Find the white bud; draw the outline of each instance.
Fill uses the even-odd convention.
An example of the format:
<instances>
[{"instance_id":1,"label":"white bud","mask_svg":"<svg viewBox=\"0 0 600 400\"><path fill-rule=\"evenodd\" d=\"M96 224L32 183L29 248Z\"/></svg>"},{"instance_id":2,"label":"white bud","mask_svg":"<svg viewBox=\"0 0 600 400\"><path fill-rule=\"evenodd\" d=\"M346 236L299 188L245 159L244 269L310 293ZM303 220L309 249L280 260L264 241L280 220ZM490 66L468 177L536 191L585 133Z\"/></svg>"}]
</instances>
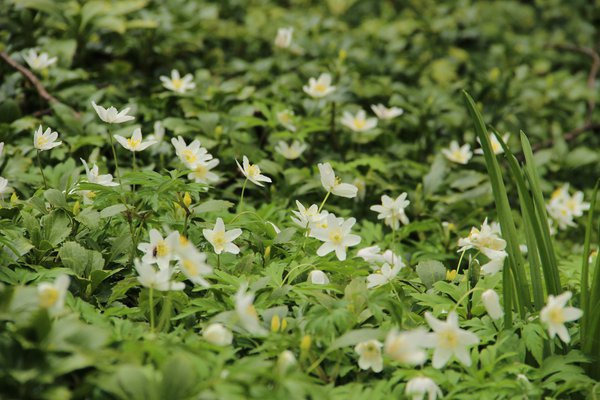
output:
<instances>
[{"instance_id":1,"label":"white bud","mask_svg":"<svg viewBox=\"0 0 600 400\"><path fill-rule=\"evenodd\" d=\"M488 314L493 320L497 320L503 317L504 314L501 306L499 300L499 296L493 289L489 289L482 293L481 298L484 305Z\"/></svg>"},{"instance_id":2,"label":"white bud","mask_svg":"<svg viewBox=\"0 0 600 400\"><path fill-rule=\"evenodd\" d=\"M202 335L206 341L212 344L220 346L225 346L231 344L233 337L232 333L220 323L215 323L210 325L204 330Z\"/></svg>"}]
</instances>

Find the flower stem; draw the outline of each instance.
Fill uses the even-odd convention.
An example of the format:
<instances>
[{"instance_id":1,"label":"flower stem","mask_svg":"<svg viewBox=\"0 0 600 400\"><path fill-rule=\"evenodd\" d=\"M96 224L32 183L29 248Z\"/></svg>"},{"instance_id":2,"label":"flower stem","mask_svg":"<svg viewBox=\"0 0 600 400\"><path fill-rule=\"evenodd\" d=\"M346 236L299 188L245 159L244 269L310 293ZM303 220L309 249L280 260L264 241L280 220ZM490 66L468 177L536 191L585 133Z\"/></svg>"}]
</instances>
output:
<instances>
[{"instance_id":1,"label":"flower stem","mask_svg":"<svg viewBox=\"0 0 600 400\"><path fill-rule=\"evenodd\" d=\"M221 265L221 263L220 254L217 254L217 268L220 269Z\"/></svg>"},{"instance_id":2,"label":"flower stem","mask_svg":"<svg viewBox=\"0 0 600 400\"><path fill-rule=\"evenodd\" d=\"M134 151L132 152L133 156L133 164L132 166L133 172L136 172L136 152Z\"/></svg>"},{"instance_id":3,"label":"flower stem","mask_svg":"<svg viewBox=\"0 0 600 400\"><path fill-rule=\"evenodd\" d=\"M329 190L326 195L319 207L318 209L318 213L320 213L327 200L331 193L331 190Z\"/></svg>"},{"instance_id":4,"label":"flower stem","mask_svg":"<svg viewBox=\"0 0 600 400\"><path fill-rule=\"evenodd\" d=\"M149 297L150 317L150 323L151 333L154 333L155 325L154 307L153 294L153 289L151 286L149 289Z\"/></svg>"},{"instance_id":5,"label":"flower stem","mask_svg":"<svg viewBox=\"0 0 600 400\"><path fill-rule=\"evenodd\" d=\"M107 129L114 160L115 164L115 173L119 182L120 187L122 192L123 192L123 187L121 179L121 175L118 163L118 160L111 131L110 126Z\"/></svg>"},{"instance_id":6,"label":"flower stem","mask_svg":"<svg viewBox=\"0 0 600 400\"><path fill-rule=\"evenodd\" d=\"M48 189L47 183L42 166L42 164L40 154L40 150L37 150L37 158L39 166L40 171L43 179L45 189Z\"/></svg>"},{"instance_id":7,"label":"flower stem","mask_svg":"<svg viewBox=\"0 0 600 400\"><path fill-rule=\"evenodd\" d=\"M243 184L240 200L238 207L240 211L242 210L244 195L245 190L248 179L249 178L246 178Z\"/></svg>"}]
</instances>

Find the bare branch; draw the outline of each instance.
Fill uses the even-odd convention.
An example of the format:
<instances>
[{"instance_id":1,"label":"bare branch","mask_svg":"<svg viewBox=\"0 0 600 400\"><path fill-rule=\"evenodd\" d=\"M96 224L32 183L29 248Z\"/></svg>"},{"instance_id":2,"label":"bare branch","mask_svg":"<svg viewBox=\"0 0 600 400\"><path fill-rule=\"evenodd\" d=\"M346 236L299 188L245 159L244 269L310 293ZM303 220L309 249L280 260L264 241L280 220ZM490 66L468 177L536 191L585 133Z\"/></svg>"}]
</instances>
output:
<instances>
[{"instance_id":1,"label":"bare branch","mask_svg":"<svg viewBox=\"0 0 600 400\"><path fill-rule=\"evenodd\" d=\"M9 65L13 68L20 72L35 88L40 96L49 103L58 102L58 100L48 92L36 76L28 69L22 65L11 59L9 55L5 52L0 52L0 57Z\"/></svg>"}]
</instances>

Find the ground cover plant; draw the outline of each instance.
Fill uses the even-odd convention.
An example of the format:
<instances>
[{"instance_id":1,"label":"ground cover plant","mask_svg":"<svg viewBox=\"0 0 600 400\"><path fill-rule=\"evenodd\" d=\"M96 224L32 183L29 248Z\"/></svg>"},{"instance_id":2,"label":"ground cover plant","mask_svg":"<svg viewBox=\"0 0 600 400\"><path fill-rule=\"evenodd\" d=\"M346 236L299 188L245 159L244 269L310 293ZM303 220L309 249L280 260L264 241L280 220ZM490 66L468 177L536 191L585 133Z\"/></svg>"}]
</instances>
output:
<instances>
[{"instance_id":1,"label":"ground cover plant","mask_svg":"<svg viewBox=\"0 0 600 400\"><path fill-rule=\"evenodd\" d=\"M600 65L599 4L587 1L481 2L310 0L195 1L7 0L0 3L0 398L12 399L515 399L594 399L600 396L600 312L599 221L597 213L600 113L596 106Z\"/></svg>"}]
</instances>

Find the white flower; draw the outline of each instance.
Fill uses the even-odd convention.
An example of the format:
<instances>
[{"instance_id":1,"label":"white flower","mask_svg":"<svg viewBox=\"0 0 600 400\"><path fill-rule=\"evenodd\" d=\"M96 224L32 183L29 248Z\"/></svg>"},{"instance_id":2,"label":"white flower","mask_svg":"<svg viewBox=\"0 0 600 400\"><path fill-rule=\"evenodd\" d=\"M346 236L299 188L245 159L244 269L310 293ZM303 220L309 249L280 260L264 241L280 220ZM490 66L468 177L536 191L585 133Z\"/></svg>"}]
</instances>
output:
<instances>
[{"instance_id":1,"label":"white flower","mask_svg":"<svg viewBox=\"0 0 600 400\"><path fill-rule=\"evenodd\" d=\"M275 146L275 150L285 158L291 160L298 159L306 149L307 145L295 139L290 145L284 141L279 141Z\"/></svg>"},{"instance_id":2,"label":"white flower","mask_svg":"<svg viewBox=\"0 0 600 400\"><path fill-rule=\"evenodd\" d=\"M323 271L319 270L314 270L309 273L308 277L307 282L309 282L316 285L325 285L330 283L328 282L330 282L328 277Z\"/></svg>"},{"instance_id":3,"label":"white flower","mask_svg":"<svg viewBox=\"0 0 600 400\"><path fill-rule=\"evenodd\" d=\"M1 158L4 150L4 142L0 142L0 156Z\"/></svg>"},{"instance_id":4,"label":"white flower","mask_svg":"<svg viewBox=\"0 0 600 400\"><path fill-rule=\"evenodd\" d=\"M297 364L297 360L293 353L288 350L283 350L279 355L277 361L277 369L280 374L284 374L292 367Z\"/></svg>"},{"instance_id":5,"label":"white flower","mask_svg":"<svg viewBox=\"0 0 600 400\"><path fill-rule=\"evenodd\" d=\"M286 109L276 113L276 117L279 123L287 129L295 133L296 129L296 128L293 122L294 114L294 112L290 110Z\"/></svg>"},{"instance_id":6,"label":"white flower","mask_svg":"<svg viewBox=\"0 0 600 400\"><path fill-rule=\"evenodd\" d=\"M53 283L49 283L45 282L38 285L38 300L40 307L47 309L52 313L57 313L63 310L66 295L70 282L70 276L63 274L57 277Z\"/></svg>"},{"instance_id":7,"label":"white flower","mask_svg":"<svg viewBox=\"0 0 600 400\"><path fill-rule=\"evenodd\" d=\"M100 175L98 166L95 164L92 165L94 166L90 169L86 161L80 158L84 166L86 172L87 182L105 186L117 186L118 184L117 182L113 182L113 176L110 174L106 174Z\"/></svg>"},{"instance_id":8,"label":"white flower","mask_svg":"<svg viewBox=\"0 0 600 400\"><path fill-rule=\"evenodd\" d=\"M212 267L206 263L206 254L199 251L192 245L188 245L183 247L178 247L177 256L179 270L193 283L206 287L210 286L209 282L204 279L203 276L209 274L213 271Z\"/></svg>"},{"instance_id":9,"label":"white flower","mask_svg":"<svg viewBox=\"0 0 600 400\"><path fill-rule=\"evenodd\" d=\"M275 46L281 48L286 48L290 47L292 39L293 32L293 28L289 27L290 28L279 28L277 32L277 35L274 42Z\"/></svg>"},{"instance_id":10,"label":"white flower","mask_svg":"<svg viewBox=\"0 0 600 400\"><path fill-rule=\"evenodd\" d=\"M576 226L574 219L576 217L581 217L584 211L589 210L591 204L583 201L583 192L577 191L572 197L569 193L569 184L565 184L553 192L550 200L547 205L547 209L550 216L557 222L560 229L566 229L570 226Z\"/></svg>"},{"instance_id":11,"label":"white flower","mask_svg":"<svg viewBox=\"0 0 600 400\"><path fill-rule=\"evenodd\" d=\"M170 291L168 290L178 291L183 290L185 286L184 282L176 282L171 280L172 270L169 268L156 270L152 265L136 259L134 263L135 268L138 273L138 280L144 287L151 288L161 291Z\"/></svg>"},{"instance_id":12,"label":"white flower","mask_svg":"<svg viewBox=\"0 0 600 400\"><path fill-rule=\"evenodd\" d=\"M42 134L43 128L41 124L34 134L34 146L37 150L42 151L49 150L60 145L63 142L57 142L58 134L57 132L52 132L52 128L47 128Z\"/></svg>"},{"instance_id":13,"label":"white flower","mask_svg":"<svg viewBox=\"0 0 600 400\"><path fill-rule=\"evenodd\" d=\"M232 344L233 337L232 333L220 323L213 323L204 329L202 335L205 340L210 343L219 346L224 346Z\"/></svg>"},{"instance_id":14,"label":"white flower","mask_svg":"<svg viewBox=\"0 0 600 400\"><path fill-rule=\"evenodd\" d=\"M341 120L341 124L356 132L362 132L367 131L376 127L377 125L377 118L367 118L365 110L360 109L355 116L348 112L344 112L343 116Z\"/></svg>"},{"instance_id":15,"label":"white flower","mask_svg":"<svg viewBox=\"0 0 600 400\"><path fill-rule=\"evenodd\" d=\"M409 398L409 400L423 400L427 394L427 400L435 400L439 397L442 397L443 393L437 384L431 379L427 377L416 377L409 380L406 386L405 393Z\"/></svg>"},{"instance_id":16,"label":"white flower","mask_svg":"<svg viewBox=\"0 0 600 400\"><path fill-rule=\"evenodd\" d=\"M360 356L358 362L359 367L363 370L371 369L377 373L383 371L383 359L381 353L382 343L377 340L370 340L368 341L359 343L355 347L355 352Z\"/></svg>"},{"instance_id":17,"label":"white flower","mask_svg":"<svg viewBox=\"0 0 600 400\"><path fill-rule=\"evenodd\" d=\"M237 166L247 179L259 186L265 186L260 182L265 182L270 183L272 182L271 178L261 174L260 166L254 164L250 164L248 159L244 154L243 159L243 168L236 159Z\"/></svg>"},{"instance_id":18,"label":"white flower","mask_svg":"<svg viewBox=\"0 0 600 400\"><path fill-rule=\"evenodd\" d=\"M128 107L119 112L116 108L112 106L107 109L103 107L98 105L92 101L92 105L101 120L107 123L113 123L118 124L130 121L135 119L135 117L128 115L130 108Z\"/></svg>"},{"instance_id":19,"label":"white flower","mask_svg":"<svg viewBox=\"0 0 600 400\"><path fill-rule=\"evenodd\" d=\"M158 142L154 140L149 140L143 143L143 140L140 128L136 128L130 138L126 138L122 136L118 135L113 135L114 137L124 148L133 152L138 152L142 151L152 145Z\"/></svg>"},{"instance_id":20,"label":"white flower","mask_svg":"<svg viewBox=\"0 0 600 400\"><path fill-rule=\"evenodd\" d=\"M385 341L384 348L385 354L394 360L403 364L420 365L426 361L427 355L423 348L423 338L427 336L427 331L421 327L410 331L400 332L396 329L392 329L388 334Z\"/></svg>"},{"instance_id":21,"label":"white flower","mask_svg":"<svg viewBox=\"0 0 600 400\"><path fill-rule=\"evenodd\" d=\"M311 78L310 77L308 86L303 86L304 92L314 98L322 98L330 94L335 91L336 87L331 85L331 75L327 73L324 73L319 76L319 79Z\"/></svg>"},{"instance_id":22,"label":"white flower","mask_svg":"<svg viewBox=\"0 0 600 400\"><path fill-rule=\"evenodd\" d=\"M175 253L179 243L179 233L176 231L171 232L165 239L157 229L150 229L149 233L150 243L140 243L137 248L146 254L142 257L142 262L149 264L156 263L161 270L169 268L170 262L175 257Z\"/></svg>"},{"instance_id":23,"label":"white flower","mask_svg":"<svg viewBox=\"0 0 600 400\"><path fill-rule=\"evenodd\" d=\"M197 183L210 184L215 183L219 181L219 176L213 172L211 170L221 162L217 159L211 159L210 161L204 162L198 162L192 170L188 175L188 179L193 180Z\"/></svg>"},{"instance_id":24,"label":"white flower","mask_svg":"<svg viewBox=\"0 0 600 400\"><path fill-rule=\"evenodd\" d=\"M196 85L193 81L193 75L188 73L182 79L178 70L173 69L171 72L171 77L165 76L160 76L160 79L166 89L179 93L185 93L186 91L194 89Z\"/></svg>"},{"instance_id":25,"label":"white flower","mask_svg":"<svg viewBox=\"0 0 600 400\"><path fill-rule=\"evenodd\" d=\"M254 294L250 292L247 292L248 284L244 283L240 287L235 296L235 310L240 322L240 325L245 329L251 333L261 335L266 333L265 329L261 327L257 312L253 304L254 298Z\"/></svg>"},{"instance_id":26,"label":"white flower","mask_svg":"<svg viewBox=\"0 0 600 400\"><path fill-rule=\"evenodd\" d=\"M459 239L458 244L459 248L458 252L465 251L474 248L478 250L490 259L491 261L481 267L484 274L493 274L501 270L503 266L504 260L507 256L506 249L506 241L500 237L500 230L499 225L495 223L489 224L486 217L480 229L473 227L469 233L468 237Z\"/></svg>"},{"instance_id":27,"label":"white flower","mask_svg":"<svg viewBox=\"0 0 600 400\"><path fill-rule=\"evenodd\" d=\"M442 149L441 151L444 156L449 160L456 163L461 164L467 164L472 157L473 154L470 150L470 144L465 144L460 147L457 141L452 141L448 149Z\"/></svg>"},{"instance_id":28,"label":"white flower","mask_svg":"<svg viewBox=\"0 0 600 400\"><path fill-rule=\"evenodd\" d=\"M493 151L496 155L504 153L504 149L502 147L495 134L489 134L489 138L491 145ZM502 136L503 143L507 143L510 135L506 134ZM483 149L480 148L475 150L475 154L483 154ZM478 143L481 145L479 138L477 138Z\"/></svg>"},{"instance_id":29,"label":"white flower","mask_svg":"<svg viewBox=\"0 0 600 400\"><path fill-rule=\"evenodd\" d=\"M547 303L540 313L540 319L547 327L550 338L554 338L557 334L561 340L566 343L570 343L570 336L567 329L564 324L578 319L584 314L580 309L573 307L565 307L572 295L571 291L567 291L558 296L549 295Z\"/></svg>"},{"instance_id":30,"label":"white flower","mask_svg":"<svg viewBox=\"0 0 600 400\"><path fill-rule=\"evenodd\" d=\"M347 220L339 219L334 214L329 214L327 217L327 228L315 228L311 230L310 236L315 238L324 242L317 251L317 255L324 256L335 250L337 258L343 262L346 258L346 252L348 247L357 245L361 240L360 236L350 233L352 227L356 222L355 218L348 218Z\"/></svg>"},{"instance_id":31,"label":"white flower","mask_svg":"<svg viewBox=\"0 0 600 400\"><path fill-rule=\"evenodd\" d=\"M234 254L238 254L240 250L239 247L232 242L242 234L242 230L238 228L229 231L225 231L225 226L222 218L217 218L216 223L213 229L203 229L203 236L212 244L216 254L220 254L223 252Z\"/></svg>"},{"instance_id":32,"label":"white flower","mask_svg":"<svg viewBox=\"0 0 600 400\"><path fill-rule=\"evenodd\" d=\"M401 269L405 267L405 265L400 256L395 254L389 249L382 254L378 245L367 247L362 249L357 252L357 256L361 257L364 260L371 264L372 268L376 270L379 269L379 265L387 264L392 265Z\"/></svg>"},{"instance_id":33,"label":"white flower","mask_svg":"<svg viewBox=\"0 0 600 400\"><path fill-rule=\"evenodd\" d=\"M357 187L351 184L347 183L341 183L341 181L335 174L329 162L325 163L318 163L318 170L319 168L321 182L326 191L330 192L335 195L348 198L352 198L356 197L358 191Z\"/></svg>"},{"instance_id":34,"label":"white flower","mask_svg":"<svg viewBox=\"0 0 600 400\"><path fill-rule=\"evenodd\" d=\"M405 208L411 203L407 198L407 193L405 192L394 199L384 194L381 198L382 205L374 205L370 207L371 210L379 213L378 219L384 219L385 224L396 230L399 226L399 222L401 222L405 225L409 223L409 220L405 213Z\"/></svg>"},{"instance_id":35,"label":"white flower","mask_svg":"<svg viewBox=\"0 0 600 400\"><path fill-rule=\"evenodd\" d=\"M471 366L471 357L467 347L472 346L479 343L479 338L474 334L466 330L460 329L458 322L458 315L453 311L449 313L445 322L438 320L429 312L425 312L425 317L428 323L434 332L429 333L424 343L425 347L435 348L432 363L434 368L439 369L443 367L450 359L453 355L462 363L466 366Z\"/></svg>"},{"instance_id":36,"label":"white flower","mask_svg":"<svg viewBox=\"0 0 600 400\"><path fill-rule=\"evenodd\" d=\"M481 298L485 308L488 314L493 320L497 320L503 317L504 313L501 307L498 294L492 289L488 289L481 294Z\"/></svg>"},{"instance_id":37,"label":"white flower","mask_svg":"<svg viewBox=\"0 0 600 400\"><path fill-rule=\"evenodd\" d=\"M382 104L378 104L376 105L371 105L371 108L378 118L384 120L389 120L397 117L403 114L404 112L403 108L394 107L388 108Z\"/></svg>"},{"instance_id":38,"label":"white flower","mask_svg":"<svg viewBox=\"0 0 600 400\"><path fill-rule=\"evenodd\" d=\"M38 55L36 51L32 49L28 53L28 54L23 56L24 59L30 67L34 70L42 70L47 68L57 62L57 57L50 58L47 53L43 52Z\"/></svg>"},{"instance_id":39,"label":"white flower","mask_svg":"<svg viewBox=\"0 0 600 400\"><path fill-rule=\"evenodd\" d=\"M153 132L145 137L150 141L154 141L158 144L152 148L152 151L156 153L160 153L164 154L169 153L170 149L169 145L164 140L166 131L164 126L161 121L155 121L153 125Z\"/></svg>"},{"instance_id":40,"label":"white flower","mask_svg":"<svg viewBox=\"0 0 600 400\"><path fill-rule=\"evenodd\" d=\"M184 140L180 135L176 138L172 138L171 142L175 149L178 157L186 166L188 168L193 170L198 164L205 163L212 159L214 157L209 154L205 148L201 147L200 141L196 140L192 141L188 146Z\"/></svg>"},{"instance_id":41,"label":"white flower","mask_svg":"<svg viewBox=\"0 0 600 400\"><path fill-rule=\"evenodd\" d=\"M294 223L303 229L309 228L316 223L321 221L325 218L327 214L319 213L318 208L316 204L311 205L308 209L301 203L297 200L295 201L299 211L291 211L297 218L291 217L291 218Z\"/></svg>"},{"instance_id":42,"label":"white flower","mask_svg":"<svg viewBox=\"0 0 600 400\"><path fill-rule=\"evenodd\" d=\"M12 188L8 186L8 181L6 178L2 177L0 177L0 196L4 196L3 195L12 191Z\"/></svg>"},{"instance_id":43,"label":"white flower","mask_svg":"<svg viewBox=\"0 0 600 400\"><path fill-rule=\"evenodd\" d=\"M400 271L400 267L396 266L393 269L389 264L385 263L379 270L372 274L368 275L367 280L367 288L372 288L384 285L391 281L397 276Z\"/></svg>"}]
</instances>

